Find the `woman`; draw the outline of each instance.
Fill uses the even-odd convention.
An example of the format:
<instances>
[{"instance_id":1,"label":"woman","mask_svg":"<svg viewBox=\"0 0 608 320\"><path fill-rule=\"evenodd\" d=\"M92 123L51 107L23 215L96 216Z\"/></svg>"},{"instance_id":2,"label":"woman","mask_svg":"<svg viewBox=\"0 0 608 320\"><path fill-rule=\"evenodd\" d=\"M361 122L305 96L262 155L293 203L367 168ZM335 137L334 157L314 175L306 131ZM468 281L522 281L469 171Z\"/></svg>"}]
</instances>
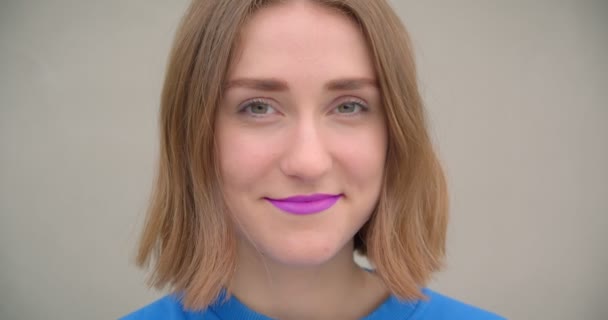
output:
<instances>
[{"instance_id":1,"label":"woman","mask_svg":"<svg viewBox=\"0 0 608 320\"><path fill-rule=\"evenodd\" d=\"M428 136L409 41L398 18L384 0L319 0L313 1L209 0L193 2L179 28L169 63L161 103L161 156L156 189L140 244L138 265L153 264L152 284L158 287L169 286L174 293L124 318L134 319L495 319L500 317L423 288L434 271L438 270L443 260L448 206L445 181ZM352 259L354 250L368 257L375 270L361 269Z\"/></svg>"}]
</instances>

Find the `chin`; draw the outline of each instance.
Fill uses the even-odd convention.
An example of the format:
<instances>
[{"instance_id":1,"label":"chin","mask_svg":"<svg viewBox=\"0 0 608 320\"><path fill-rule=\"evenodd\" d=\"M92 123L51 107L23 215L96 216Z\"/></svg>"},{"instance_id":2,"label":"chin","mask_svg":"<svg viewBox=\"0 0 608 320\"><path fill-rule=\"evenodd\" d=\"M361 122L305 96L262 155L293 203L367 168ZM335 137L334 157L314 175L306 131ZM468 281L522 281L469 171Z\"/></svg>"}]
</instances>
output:
<instances>
[{"instance_id":1,"label":"chin","mask_svg":"<svg viewBox=\"0 0 608 320\"><path fill-rule=\"evenodd\" d=\"M269 248L268 253L270 258L284 265L303 267L311 267L323 265L333 259L343 248L344 244L334 241L302 241L290 244L287 240L281 243L281 247Z\"/></svg>"}]
</instances>

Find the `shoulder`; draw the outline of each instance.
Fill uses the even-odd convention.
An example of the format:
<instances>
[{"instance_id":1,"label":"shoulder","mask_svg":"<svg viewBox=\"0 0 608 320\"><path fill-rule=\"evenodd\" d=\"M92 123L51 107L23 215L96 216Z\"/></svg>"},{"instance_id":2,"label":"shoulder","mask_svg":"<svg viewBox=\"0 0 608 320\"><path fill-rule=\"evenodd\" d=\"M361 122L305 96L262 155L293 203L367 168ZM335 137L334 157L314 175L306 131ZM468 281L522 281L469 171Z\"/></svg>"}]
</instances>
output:
<instances>
[{"instance_id":1,"label":"shoulder","mask_svg":"<svg viewBox=\"0 0 608 320\"><path fill-rule=\"evenodd\" d=\"M180 300L176 297L172 295L168 295L154 302L119 319L120 320L184 320L199 319L206 315L205 319L217 319L213 315L208 312L202 311L193 311L185 310Z\"/></svg>"},{"instance_id":2,"label":"shoulder","mask_svg":"<svg viewBox=\"0 0 608 320\"><path fill-rule=\"evenodd\" d=\"M429 289L425 288L423 292L428 298L428 300L421 300L418 305L411 319L414 320L434 319L457 320L463 319L470 320L505 320L505 318L493 313L454 299Z\"/></svg>"}]
</instances>

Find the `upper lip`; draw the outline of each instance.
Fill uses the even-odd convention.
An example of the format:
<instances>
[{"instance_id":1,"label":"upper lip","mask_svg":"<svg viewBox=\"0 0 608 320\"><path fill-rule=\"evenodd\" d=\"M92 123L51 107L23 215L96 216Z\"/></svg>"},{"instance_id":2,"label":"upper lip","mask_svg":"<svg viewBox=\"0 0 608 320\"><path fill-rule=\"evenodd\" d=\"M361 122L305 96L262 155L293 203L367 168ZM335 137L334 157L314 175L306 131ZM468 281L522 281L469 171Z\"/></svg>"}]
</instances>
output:
<instances>
[{"instance_id":1,"label":"upper lip","mask_svg":"<svg viewBox=\"0 0 608 320\"><path fill-rule=\"evenodd\" d=\"M280 198L274 199L275 198L270 198L268 199L276 201L297 202L311 202L323 200L329 198L337 197L341 195L342 194L328 194L316 193L318 194L304 195L297 195L284 198Z\"/></svg>"}]
</instances>

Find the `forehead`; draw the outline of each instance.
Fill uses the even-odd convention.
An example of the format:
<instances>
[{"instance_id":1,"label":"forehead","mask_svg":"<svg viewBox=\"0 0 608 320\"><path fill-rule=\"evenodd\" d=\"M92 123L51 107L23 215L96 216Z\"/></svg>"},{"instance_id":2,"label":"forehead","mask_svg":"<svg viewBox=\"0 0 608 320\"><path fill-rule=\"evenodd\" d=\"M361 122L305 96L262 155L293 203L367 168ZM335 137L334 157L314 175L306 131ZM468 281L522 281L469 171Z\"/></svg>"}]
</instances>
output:
<instances>
[{"instance_id":1,"label":"forehead","mask_svg":"<svg viewBox=\"0 0 608 320\"><path fill-rule=\"evenodd\" d=\"M253 14L242 29L238 53L231 67L230 77L247 77L256 76L290 78L306 78L310 79L350 77L373 77L375 72L366 40L358 25L349 17L335 9L316 4L311 1L289 1L285 3L272 5L261 9Z\"/></svg>"}]
</instances>

